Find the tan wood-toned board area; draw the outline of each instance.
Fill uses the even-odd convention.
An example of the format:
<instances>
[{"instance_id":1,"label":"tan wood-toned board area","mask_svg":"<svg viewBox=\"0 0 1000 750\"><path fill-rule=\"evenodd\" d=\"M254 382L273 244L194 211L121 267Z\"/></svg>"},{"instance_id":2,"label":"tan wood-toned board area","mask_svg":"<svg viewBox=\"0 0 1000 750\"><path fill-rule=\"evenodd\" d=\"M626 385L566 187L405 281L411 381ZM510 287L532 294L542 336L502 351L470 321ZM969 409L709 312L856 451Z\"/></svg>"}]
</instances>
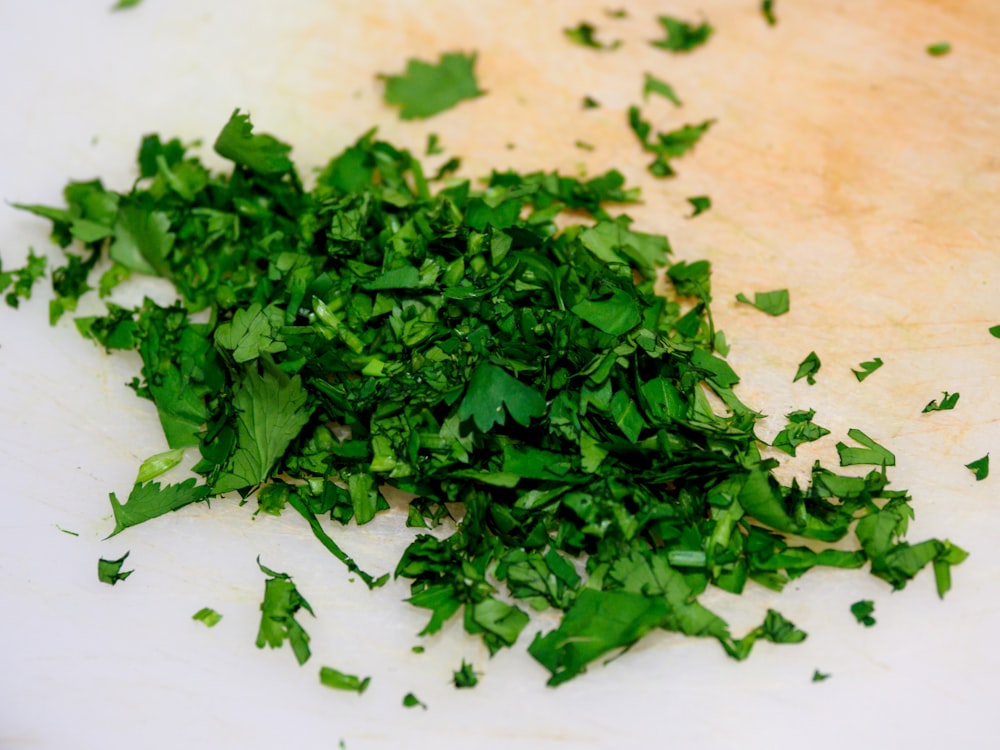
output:
<instances>
[{"instance_id":1,"label":"tan wood-toned board area","mask_svg":"<svg viewBox=\"0 0 1000 750\"><path fill-rule=\"evenodd\" d=\"M791 410L812 408L831 436L800 448L780 471L804 478L815 459L837 466L836 442L858 427L897 454L889 479L914 497L909 539L948 538L969 552L943 602L926 570L899 593L862 571L816 569L777 593L751 583L741 597L710 589L701 599L744 633L772 606L810 634L801 645L760 644L747 662L735 663L713 641L657 632L617 659L557 688L546 687L547 672L524 651L534 634L558 622L552 611L537 614L516 645L494 657L455 620L433 637L418 639L427 614L408 605L405 580L370 593L318 544L299 517L258 515L235 500L197 504L104 541L112 526L108 492L128 493L140 461L166 447L154 407L123 385L139 373L138 356L109 356L79 335L69 317L49 328L47 287L0 314L0 748L488 748L699 748L994 747L1000 619L1000 476L978 481L965 465L989 453L1000 459L1000 341L988 331L1000 323L1000 7L994 0L774 0L777 25L768 25L756 0L592 2L588 0L289 0L152 0L112 13L112 0L0 2L0 256L5 271L22 265L30 246L58 260L47 223L8 205L15 202L59 205L66 180L100 178L118 191L130 188L139 140L150 131L202 143L199 152L212 167L225 166L209 147L235 107L251 112L256 128L289 142L304 179L374 125L381 138L423 155L429 133L437 134L445 153L426 158L430 169L457 155L465 178L509 168L593 175L615 168L642 191L642 203L625 208L641 231L667 234L676 259L711 261L714 322L726 333L742 400L766 414L759 436L770 440ZM474 52L482 95L428 120L403 121L382 99L384 75L450 51ZM263 583L257 559L292 575L317 616L304 615L314 657L300 668L289 651L254 648ZM327 527L365 569L390 572L413 534L400 504L364 527ZM659 132L714 118L714 123L669 179L655 179L625 115L634 104ZM707 44L681 55L654 48L662 14L713 24ZM373 679L363 696L325 689L317 679L321 664ZM736 301L736 295L788 288L791 311L775 318ZM128 552L132 577L113 588L97 581L96 562ZM618 48L601 51L572 44L563 32L584 20ZM483 674L475 690L454 690L450 676L465 658ZM672 84L683 105L642 94L646 72ZM812 350L823 362L814 385L791 379ZM849 606L862 598L876 602L875 627L859 626ZM125 297L169 299L169 289L140 279ZM922 414L922 408L945 391L962 394L954 410ZM224 614L211 631L190 619L204 605ZM851 370L877 356L885 366L860 383ZM712 208L693 219L687 197L710 195ZM415 693L428 709L402 707L407 692ZM949 41L950 53L932 57L927 46ZM99 312L103 303L88 297L79 312Z\"/></svg>"}]
</instances>

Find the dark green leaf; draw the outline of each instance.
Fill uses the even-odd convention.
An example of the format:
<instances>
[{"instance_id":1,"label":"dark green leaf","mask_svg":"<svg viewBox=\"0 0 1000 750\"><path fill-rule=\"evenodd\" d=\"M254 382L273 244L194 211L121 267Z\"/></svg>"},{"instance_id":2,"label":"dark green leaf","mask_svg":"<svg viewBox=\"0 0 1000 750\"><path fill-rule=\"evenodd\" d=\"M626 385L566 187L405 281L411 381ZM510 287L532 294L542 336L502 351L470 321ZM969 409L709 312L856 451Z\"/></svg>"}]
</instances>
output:
<instances>
[{"instance_id":1,"label":"dark green leaf","mask_svg":"<svg viewBox=\"0 0 1000 750\"><path fill-rule=\"evenodd\" d=\"M404 707L410 708L418 706L426 710L427 706L423 703L412 693L407 693L404 697L402 703Z\"/></svg>"},{"instance_id":2,"label":"dark green leaf","mask_svg":"<svg viewBox=\"0 0 1000 750\"><path fill-rule=\"evenodd\" d=\"M861 600L851 605L850 610L858 622L866 627L871 627L877 622L872 615L874 611L874 602L870 600Z\"/></svg>"},{"instance_id":3,"label":"dark green leaf","mask_svg":"<svg viewBox=\"0 0 1000 750\"><path fill-rule=\"evenodd\" d=\"M877 357L869 361L863 362L859 366L861 370L852 370L859 382L863 381L866 378L881 367L883 366L883 361Z\"/></svg>"},{"instance_id":4,"label":"dark green leaf","mask_svg":"<svg viewBox=\"0 0 1000 750\"><path fill-rule=\"evenodd\" d=\"M658 48L674 52L687 52L705 43L713 32L713 28L706 22L696 25L668 16L659 16L657 19L666 35L664 39L652 41L652 45Z\"/></svg>"},{"instance_id":5,"label":"dark green leaf","mask_svg":"<svg viewBox=\"0 0 1000 750\"><path fill-rule=\"evenodd\" d=\"M951 44L948 42L940 42L932 44L927 47L927 53L932 56L942 56L948 54L951 50Z\"/></svg>"},{"instance_id":6,"label":"dark green leaf","mask_svg":"<svg viewBox=\"0 0 1000 750\"><path fill-rule=\"evenodd\" d=\"M772 26L776 25L777 21L774 11L774 0L762 0L761 5L761 11L767 23Z\"/></svg>"},{"instance_id":7,"label":"dark green leaf","mask_svg":"<svg viewBox=\"0 0 1000 750\"><path fill-rule=\"evenodd\" d=\"M134 572L132 570L121 572L122 567L130 552L126 552L121 558L114 560L107 560L101 557L98 562L98 577L99 581L113 586L118 582L126 579Z\"/></svg>"},{"instance_id":8,"label":"dark green leaf","mask_svg":"<svg viewBox=\"0 0 1000 750\"><path fill-rule=\"evenodd\" d=\"M695 196L687 198L687 201L692 205L693 212L688 218L693 218L710 209L712 204L710 196Z\"/></svg>"},{"instance_id":9,"label":"dark green leaf","mask_svg":"<svg viewBox=\"0 0 1000 750\"><path fill-rule=\"evenodd\" d=\"M205 499L209 493L209 488L206 484L197 485L194 477L181 483L162 486L155 482L134 485L125 504L121 504L113 491L109 496L115 520L115 526L109 537L115 535L128 528Z\"/></svg>"},{"instance_id":10,"label":"dark green leaf","mask_svg":"<svg viewBox=\"0 0 1000 750\"><path fill-rule=\"evenodd\" d=\"M276 572L262 565L258 559L258 565L263 573L269 577L265 582L264 596L260 606L261 620L256 641L257 648L262 648L266 645L272 648L279 648L287 639L299 664L304 664L309 658L311 654L309 646L310 638L295 617L296 613L303 608L311 614L314 614L309 604L300 594L288 575Z\"/></svg>"},{"instance_id":11,"label":"dark green leaf","mask_svg":"<svg viewBox=\"0 0 1000 750\"><path fill-rule=\"evenodd\" d=\"M810 385L815 384L815 375L819 370L821 366L821 361L815 352L810 352L810 354L800 363L793 382L805 377Z\"/></svg>"},{"instance_id":12,"label":"dark green leaf","mask_svg":"<svg viewBox=\"0 0 1000 750\"><path fill-rule=\"evenodd\" d=\"M773 316L778 316L788 312L790 308L790 304L789 293L787 289L782 289L766 292L755 292L753 302L743 294L737 294L736 299L740 302L751 305L759 310Z\"/></svg>"},{"instance_id":13,"label":"dark green leaf","mask_svg":"<svg viewBox=\"0 0 1000 750\"><path fill-rule=\"evenodd\" d=\"M576 27L564 29L564 33L570 40L576 44L594 49L605 50L615 50L623 43L619 39L609 43L603 43L596 39L596 28L592 25L585 22L580 22Z\"/></svg>"},{"instance_id":14,"label":"dark green leaf","mask_svg":"<svg viewBox=\"0 0 1000 750\"><path fill-rule=\"evenodd\" d=\"M981 458L964 465L972 471L977 481L980 481L988 477L989 471L989 454L986 454Z\"/></svg>"},{"instance_id":15,"label":"dark green leaf","mask_svg":"<svg viewBox=\"0 0 1000 750\"><path fill-rule=\"evenodd\" d=\"M266 134L253 134L253 128L249 114L242 114L236 108L216 140L213 148L220 156L261 174L267 175L284 173L292 169L292 163L288 156L292 147Z\"/></svg>"},{"instance_id":16,"label":"dark green leaf","mask_svg":"<svg viewBox=\"0 0 1000 750\"><path fill-rule=\"evenodd\" d=\"M945 391L940 402L936 400L932 400L923 408L922 413L926 413L934 411L941 411L954 409L960 397L960 393L949 393Z\"/></svg>"},{"instance_id":17,"label":"dark green leaf","mask_svg":"<svg viewBox=\"0 0 1000 750\"><path fill-rule=\"evenodd\" d=\"M488 432L496 425L505 425L507 413L519 424L527 426L533 418L541 416L545 410L545 400L538 392L522 383L499 367L483 362L473 372L465 395L459 407L458 416L463 420L472 417L478 429L483 432Z\"/></svg>"}]
</instances>

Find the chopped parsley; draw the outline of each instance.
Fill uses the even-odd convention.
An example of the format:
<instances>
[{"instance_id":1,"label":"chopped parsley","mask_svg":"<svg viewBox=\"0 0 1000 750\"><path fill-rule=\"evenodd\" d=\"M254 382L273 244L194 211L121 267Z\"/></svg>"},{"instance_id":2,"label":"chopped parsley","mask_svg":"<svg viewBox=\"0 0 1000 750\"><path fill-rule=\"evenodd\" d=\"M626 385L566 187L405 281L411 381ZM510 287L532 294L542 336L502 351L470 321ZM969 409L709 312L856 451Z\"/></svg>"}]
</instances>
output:
<instances>
[{"instance_id":1,"label":"chopped parsley","mask_svg":"<svg viewBox=\"0 0 1000 750\"><path fill-rule=\"evenodd\" d=\"M949 393L945 390L940 401L932 400L922 409L922 413L926 413L934 411L942 411L954 409L960 397L960 393Z\"/></svg>"},{"instance_id":2,"label":"chopped parsley","mask_svg":"<svg viewBox=\"0 0 1000 750\"><path fill-rule=\"evenodd\" d=\"M683 106L681 101L670 84L648 73L644 73L644 82L642 95L644 100L648 99L649 95L655 93L665 98L677 106Z\"/></svg>"},{"instance_id":3,"label":"chopped parsley","mask_svg":"<svg viewBox=\"0 0 1000 750\"><path fill-rule=\"evenodd\" d=\"M456 688L471 688L478 684L478 674L475 672L472 664L468 663L463 659L460 668L453 673L453 683Z\"/></svg>"},{"instance_id":4,"label":"chopped parsley","mask_svg":"<svg viewBox=\"0 0 1000 750\"><path fill-rule=\"evenodd\" d=\"M116 4L110 10L115 11L126 9L137 6L143 1L141 0L117 0Z\"/></svg>"},{"instance_id":5,"label":"chopped parsley","mask_svg":"<svg viewBox=\"0 0 1000 750\"><path fill-rule=\"evenodd\" d=\"M101 557L98 562L98 577L99 581L113 586L118 582L126 579L135 571L131 570L123 572L121 570L125 561L130 553L126 552L122 557L114 560L108 560Z\"/></svg>"},{"instance_id":6,"label":"chopped parsley","mask_svg":"<svg viewBox=\"0 0 1000 750\"><path fill-rule=\"evenodd\" d=\"M340 690L356 692L360 695L364 693L371 681L370 677L359 678L359 677L341 672L331 667L324 666L319 669L319 679L321 684L327 687Z\"/></svg>"},{"instance_id":7,"label":"chopped parsley","mask_svg":"<svg viewBox=\"0 0 1000 750\"><path fill-rule=\"evenodd\" d=\"M428 156L437 155L443 153L444 149L440 146L439 137L436 133L430 133L427 139L427 143L425 153Z\"/></svg>"},{"instance_id":8,"label":"chopped parsley","mask_svg":"<svg viewBox=\"0 0 1000 750\"><path fill-rule=\"evenodd\" d=\"M742 293L737 294L736 298L739 302L750 305L761 311L773 316L778 316L787 313L790 308L790 297L787 289L781 289L777 290L764 292L755 292L753 302Z\"/></svg>"},{"instance_id":9,"label":"chopped parsley","mask_svg":"<svg viewBox=\"0 0 1000 750\"><path fill-rule=\"evenodd\" d=\"M596 28L592 25L585 22L581 22L576 27L564 29L564 34L573 42L578 45L601 50L614 50L621 46L621 40L617 40L607 43L600 42L596 37Z\"/></svg>"},{"instance_id":10,"label":"chopped parsley","mask_svg":"<svg viewBox=\"0 0 1000 750\"><path fill-rule=\"evenodd\" d=\"M211 628L218 624L223 616L213 609L208 607L204 607L197 611L192 617L193 620L201 622L207 627Z\"/></svg>"},{"instance_id":11,"label":"chopped parsley","mask_svg":"<svg viewBox=\"0 0 1000 750\"><path fill-rule=\"evenodd\" d=\"M871 627L877 622L872 615L875 609L873 600L861 600L851 605L850 610L858 622L866 627Z\"/></svg>"},{"instance_id":12,"label":"chopped parsley","mask_svg":"<svg viewBox=\"0 0 1000 750\"><path fill-rule=\"evenodd\" d=\"M583 109L595 109L601 106L597 100L590 96L585 96L582 100L582 105Z\"/></svg>"},{"instance_id":13,"label":"chopped parsley","mask_svg":"<svg viewBox=\"0 0 1000 750\"><path fill-rule=\"evenodd\" d=\"M859 370L852 370L857 380L861 382L874 372L883 366L883 362L881 358L875 357L874 359L863 362L859 365Z\"/></svg>"},{"instance_id":14,"label":"chopped parsley","mask_svg":"<svg viewBox=\"0 0 1000 750\"><path fill-rule=\"evenodd\" d=\"M694 196L686 198L688 202L692 207L693 211L687 218L693 218L710 209L712 204L710 196Z\"/></svg>"},{"instance_id":15,"label":"chopped parsley","mask_svg":"<svg viewBox=\"0 0 1000 750\"><path fill-rule=\"evenodd\" d=\"M425 710L428 709L426 705L418 699L414 693L410 692L403 697L402 704L404 707L411 708L419 706Z\"/></svg>"},{"instance_id":16,"label":"chopped parsley","mask_svg":"<svg viewBox=\"0 0 1000 750\"><path fill-rule=\"evenodd\" d=\"M1000 338L1000 325L996 325L989 328L989 333L996 338Z\"/></svg>"},{"instance_id":17,"label":"chopped parsley","mask_svg":"<svg viewBox=\"0 0 1000 750\"><path fill-rule=\"evenodd\" d=\"M817 669L814 672L811 679L812 682L821 682L826 680L831 677L831 673L824 673Z\"/></svg>"},{"instance_id":18,"label":"chopped parsley","mask_svg":"<svg viewBox=\"0 0 1000 750\"><path fill-rule=\"evenodd\" d=\"M314 615L310 605L301 595L287 574L273 571L257 561L260 570L269 577L265 582L265 592L260 606L261 620L256 641L257 648L262 648L266 645L272 648L278 648L288 639L298 664L304 664L310 657L309 636L294 616L301 608Z\"/></svg>"},{"instance_id":19,"label":"chopped parsley","mask_svg":"<svg viewBox=\"0 0 1000 750\"><path fill-rule=\"evenodd\" d=\"M817 355L813 350L799 365L796 374L793 379L794 382L805 377L809 385L815 385L815 376L821 366L821 361Z\"/></svg>"},{"instance_id":20,"label":"chopped parsley","mask_svg":"<svg viewBox=\"0 0 1000 750\"><path fill-rule=\"evenodd\" d=\"M965 467L972 471L977 482L986 479L989 473L989 454L987 454L981 458L966 464Z\"/></svg>"},{"instance_id":21,"label":"chopped parsley","mask_svg":"<svg viewBox=\"0 0 1000 750\"><path fill-rule=\"evenodd\" d=\"M706 22L696 25L668 16L659 16L657 20L666 36L662 39L649 42L655 47L673 52L688 52L705 43L713 32L713 27Z\"/></svg>"},{"instance_id":22,"label":"chopped parsley","mask_svg":"<svg viewBox=\"0 0 1000 750\"><path fill-rule=\"evenodd\" d=\"M462 101L476 98L486 93L479 89L475 74L476 54L443 53L436 65L416 59L409 59L403 74L381 76L385 83L384 99L387 104L399 107L399 117L404 120L428 118L452 108Z\"/></svg>"},{"instance_id":23,"label":"chopped parsley","mask_svg":"<svg viewBox=\"0 0 1000 750\"><path fill-rule=\"evenodd\" d=\"M630 127L645 151L655 155L655 159L647 167L649 172L657 177L669 177L675 174L670 162L674 158L680 157L692 149L714 122L714 120L708 120L696 125L689 124L668 132L654 132L651 124L643 119L639 107L631 106L628 111L628 119Z\"/></svg>"},{"instance_id":24,"label":"chopped parsley","mask_svg":"<svg viewBox=\"0 0 1000 750\"><path fill-rule=\"evenodd\" d=\"M777 19L774 13L774 0L762 0L761 5L761 12L767 23L772 26L777 25Z\"/></svg>"},{"instance_id":25,"label":"chopped parsley","mask_svg":"<svg viewBox=\"0 0 1000 750\"><path fill-rule=\"evenodd\" d=\"M811 421L816 412L811 409L806 411L795 411L786 415L788 423L776 436L772 443L773 447L780 449L792 456L796 456L796 446L806 442L816 441L831 432Z\"/></svg>"},{"instance_id":26,"label":"chopped parsley","mask_svg":"<svg viewBox=\"0 0 1000 750\"><path fill-rule=\"evenodd\" d=\"M848 431L848 437L861 444L863 448L851 447L842 442L838 442L836 446L841 466L860 465L891 466L895 465L895 455L869 437L859 429L853 428Z\"/></svg>"},{"instance_id":27,"label":"chopped parsley","mask_svg":"<svg viewBox=\"0 0 1000 750\"><path fill-rule=\"evenodd\" d=\"M951 50L951 44L948 42L940 42L929 45L926 49L928 55L936 57L948 54Z\"/></svg>"},{"instance_id":28,"label":"chopped parsley","mask_svg":"<svg viewBox=\"0 0 1000 750\"><path fill-rule=\"evenodd\" d=\"M9 287L11 291L6 293L5 300L10 307L17 308L22 300L30 299L34 284L45 275L48 257L35 255L34 250L30 248L26 265L22 268L4 272L0 264L0 293L5 293Z\"/></svg>"}]
</instances>

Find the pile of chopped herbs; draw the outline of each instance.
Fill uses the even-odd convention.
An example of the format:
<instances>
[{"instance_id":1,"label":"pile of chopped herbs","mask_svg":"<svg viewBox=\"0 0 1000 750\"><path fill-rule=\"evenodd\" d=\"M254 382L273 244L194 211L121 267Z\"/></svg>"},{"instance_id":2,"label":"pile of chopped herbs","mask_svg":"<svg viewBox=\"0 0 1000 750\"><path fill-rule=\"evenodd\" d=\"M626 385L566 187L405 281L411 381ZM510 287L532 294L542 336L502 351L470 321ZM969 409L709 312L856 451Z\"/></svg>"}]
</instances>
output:
<instances>
[{"instance_id":1,"label":"pile of chopped herbs","mask_svg":"<svg viewBox=\"0 0 1000 750\"><path fill-rule=\"evenodd\" d=\"M717 350L707 261L668 263L668 239L634 230L627 216L612 217L604 206L638 200L615 170L585 181L548 173L494 172L484 181L428 179L413 155L367 134L329 162L307 190L289 157L290 145L253 131L249 117L236 111L215 142L215 151L234 163L231 173L212 173L178 141L145 136L139 152L139 179L128 193L107 190L100 181L72 182L65 190L66 207L20 206L53 222L53 238L67 251L67 264L54 271L53 322L96 284L108 314L75 319L80 331L107 350L135 350L143 362L133 390L156 405L170 453L153 457L124 501L111 494L115 533L191 504L224 495L255 496L260 512L300 514L317 538L372 588L385 582L361 570L337 545L329 520L362 525L390 506L382 493L388 485L409 494L407 525L423 529L406 549L394 574L412 581L411 604L428 611L427 635L455 616L493 652L516 643L533 610L559 609L561 622L527 647L557 685L583 672L588 664L659 629L714 638L734 658L744 658L755 641L800 642L806 635L773 609L750 634L736 638L722 618L697 601L709 585L738 594L751 580L776 591L814 566L863 567L898 590L930 563L942 596L965 552L945 541L902 542L912 513L907 492L889 490L885 468L895 457L858 429L850 432L863 448L838 445L843 465L870 464L869 474L847 476L815 464L807 487L779 482L754 430L760 415L736 396L737 375ZM263 568L271 595L259 639L274 646L289 638L300 661L308 657L308 637L291 615L308 605L286 575ZM112 302L113 289L134 274L153 274L173 282L176 303L125 307ZM803 410L790 415L781 450L827 434ZM198 452L192 478L171 485L153 481L188 449ZM362 681L330 670L323 683L362 691ZM455 685L473 685L476 674L464 664ZM858 544L830 546L852 533Z\"/></svg>"}]
</instances>

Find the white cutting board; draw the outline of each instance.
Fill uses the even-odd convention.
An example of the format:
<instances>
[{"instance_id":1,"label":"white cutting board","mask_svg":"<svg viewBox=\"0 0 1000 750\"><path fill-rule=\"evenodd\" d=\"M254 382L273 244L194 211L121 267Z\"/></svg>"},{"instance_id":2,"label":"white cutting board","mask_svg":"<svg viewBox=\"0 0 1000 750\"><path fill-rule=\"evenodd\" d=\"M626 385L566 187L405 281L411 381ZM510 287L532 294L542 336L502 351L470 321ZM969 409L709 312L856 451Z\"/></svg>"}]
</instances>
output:
<instances>
[{"instance_id":1,"label":"white cutting board","mask_svg":"<svg viewBox=\"0 0 1000 750\"><path fill-rule=\"evenodd\" d=\"M994 747L1000 579L996 475L978 484L963 465L991 450L1000 461L1000 342L986 332L1000 321L996 282L1000 274L1000 8L988 1L775 2L779 26L767 27L754 0L631 2L627 21L609 20L603 2L320 1L150 0L124 13L108 13L109 0L0 3L0 199L57 205L65 180L101 177L117 190L129 188L138 140L147 131L209 143L235 107L249 109L258 128L289 141L305 174L375 124L383 137L420 152L432 131L473 177L494 168L621 170L644 189L646 203L629 211L643 230L668 233L679 258L713 261L716 320L728 335L744 399L772 416L761 432L773 436L787 410L812 407L831 434L787 470L801 475L816 456L835 465L834 443L858 426L898 454L892 484L912 490L917 517L909 538L948 537L971 552L944 603L926 572L900 594L862 572L814 571L778 595L751 585L742 598L712 591L703 598L742 633L772 605L811 634L801 646L759 645L749 662L732 663L715 643L656 633L619 659L553 691L524 649L537 629L553 627L553 616L538 616L515 647L492 658L454 622L412 654L425 615L406 604L403 583L369 593L292 517L250 520L253 504L189 508L102 542L111 527L107 491L127 492L141 459L164 448L153 409L122 385L139 371L135 357L109 357L77 335L69 319L50 330L44 289L19 311L0 312L0 748L337 748L499 748L740 747ZM402 123L382 103L376 73L401 71L408 56L431 58L450 50L478 50L482 98L424 123ZM680 111L660 99L643 106L659 130L715 116L719 121L669 181L653 181L623 115L639 99L645 70L671 82L686 104ZM318 617L303 616L314 658L300 669L288 649L260 652L253 645L264 578L255 566L258 554L266 565L291 574ZM396 509L363 529L330 529L371 573L390 571L411 534ZM661 12L710 20L718 30L706 47L679 57L648 47ZM5 267L19 266L29 245L56 257L43 222L0 204L0 251ZM776 320L733 302L734 295L789 287L792 312ZM561 31L585 19L626 45L608 54L570 46ZM365 696L344 695L317 684L321 664L373 678ZM97 582L96 560L130 551L131 578L113 588ZM449 677L464 657L484 674L476 690L455 691ZM824 362L816 386L790 382L797 365L813 349ZM953 412L920 415L921 407L944 390L962 393ZM876 627L855 624L848 606L863 597L876 601ZM859 385L849 368L876 355L886 366ZM687 221L686 196L710 194L713 210ZM212 631L189 619L203 605L225 616ZM923 48L942 39L953 42L951 55L932 59ZM413 690L430 709L402 709L402 695ZM584 94L605 106L583 112ZM833 677L811 684L815 668Z\"/></svg>"}]
</instances>

